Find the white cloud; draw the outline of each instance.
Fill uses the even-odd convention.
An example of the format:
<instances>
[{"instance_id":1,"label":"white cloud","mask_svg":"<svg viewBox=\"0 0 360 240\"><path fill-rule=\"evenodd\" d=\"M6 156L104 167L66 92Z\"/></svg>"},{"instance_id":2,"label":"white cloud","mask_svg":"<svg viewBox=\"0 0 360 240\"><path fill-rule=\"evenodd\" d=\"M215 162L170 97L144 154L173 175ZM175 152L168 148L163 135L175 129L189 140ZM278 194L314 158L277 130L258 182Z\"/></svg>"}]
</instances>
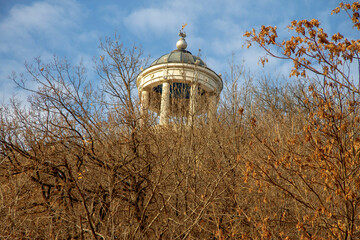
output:
<instances>
[{"instance_id":1,"label":"white cloud","mask_svg":"<svg viewBox=\"0 0 360 240\"><path fill-rule=\"evenodd\" d=\"M104 20L107 24L112 24L110 25L116 26L121 25L123 20L126 15L126 10L118 5L114 4L108 4L106 5L101 5L99 9L99 17Z\"/></svg>"},{"instance_id":2,"label":"white cloud","mask_svg":"<svg viewBox=\"0 0 360 240\"><path fill-rule=\"evenodd\" d=\"M62 1L35 2L31 5L15 5L10 11L8 15L0 24L0 30L3 34L0 38L0 42L3 47L1 48L2 52L6 51L17 50L11 48L15 45L26 44L29 42L34 44L34 36L40 37L50 42L58 42L64 39L64 33L76 27L81 15L80 7L77 3L71 0L66 0Z\"/></svg>"},{"instance_id":3,"label":"white cloud","mask_svg":"<svg viewBox=\"0 0 360 240\"><path fill-rule=\"evenodd\" d=\"M213 3L219 2L215 0L204 1L182 0L175 0L173 1L164 1L156 6L151 6L137 9L131 12L126 16L124 18L124 23L128 30L142 36L152 34L163 35L174 32L174 29L178 30L182 24L187 23L189 26L185 29L188 31L196 26L200 17L211 14L218 9L211 7Z\"/></svg>"},{"instance_id":4,"label":"white cloud","mask_svg":"<svg viewBox=\"0 0 360 240\"><path fill-rule=\"evenodd\" d=\"M59 49L69 51L73 51L72 41L78 30L83 14L83 10L79 4L74 0L68 0L56 1L50 0L48 1L38 1L34 2L29 5L14 5L0 23L0 86L2 86L0 90L0 95L7 96L13 91L14 84L8 78L12 71L20 72L24 71L23 65L25 61L30 61L35 57L39 56L46 61L52 59L52 55L59 52Z\"/></svg>"},{"instance_id":5,"label":"white cloud","mask_svg":"<svg viewBox=\"0 0 360 240\"><path fill-rule=\"evenodd\" d=\"M162 9L149 8L147 9L143 9L136 11L132 13L126 17L125 22L126 26L132 29L136 34L142 34L151 32L153 34L163 34L170 31L170 29L179 28L179 20L185 17L180 17L176 15L171 9L166 11Z\"/></svg>"}]
</instances>

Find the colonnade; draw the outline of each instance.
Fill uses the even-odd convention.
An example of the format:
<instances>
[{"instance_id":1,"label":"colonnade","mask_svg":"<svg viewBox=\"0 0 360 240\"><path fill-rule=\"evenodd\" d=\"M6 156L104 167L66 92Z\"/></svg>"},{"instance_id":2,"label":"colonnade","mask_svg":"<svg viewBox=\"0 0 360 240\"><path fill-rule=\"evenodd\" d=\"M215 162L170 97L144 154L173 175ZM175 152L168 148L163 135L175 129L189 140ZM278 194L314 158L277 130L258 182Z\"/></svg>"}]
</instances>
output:
<instances>
[{"instance_id":1,"label":"colonnade","mask_svg":"<svg viewBox=\"0 0 360 240\"><path fill-rule=\"evenodd\" d=\"M162 89L160 107L160 116L159 125L166 125L169 123L170 113L170 82L162 82ZM190 88L189 109L187 123L189 126L193 125L196 114L198 94L198 88L197 84L192 84ZM141 92L141 125L145 125L144 124L145 119L147 119L147 115L150 103L150 93L148 89L142 89ZM216 93L214 93L208 96L208 114L209 122L211 122L215 119L218 100L218 97Z\"/></svg>"}]
</instances>

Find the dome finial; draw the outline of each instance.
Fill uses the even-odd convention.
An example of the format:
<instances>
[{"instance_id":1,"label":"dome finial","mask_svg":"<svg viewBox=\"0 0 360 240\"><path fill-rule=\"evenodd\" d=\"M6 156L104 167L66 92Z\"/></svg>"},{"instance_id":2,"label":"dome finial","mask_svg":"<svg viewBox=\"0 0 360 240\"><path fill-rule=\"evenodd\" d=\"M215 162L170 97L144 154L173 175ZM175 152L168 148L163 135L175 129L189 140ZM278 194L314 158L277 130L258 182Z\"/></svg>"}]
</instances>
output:
<instances>
[{"instance_id":1,"label":"dome finial","mask_svg":"<svg viewBox=\"0 0 360 240\"><path fill-rule=\"evenodd\" d=\"M187 42L185 41L186 33L183 31L187 24L183 24L182 27L182 28L179 32L180 39L177 41L176 45L177 49L181 50L185 50L187 46Z\"/></svg>"}]
</instances>

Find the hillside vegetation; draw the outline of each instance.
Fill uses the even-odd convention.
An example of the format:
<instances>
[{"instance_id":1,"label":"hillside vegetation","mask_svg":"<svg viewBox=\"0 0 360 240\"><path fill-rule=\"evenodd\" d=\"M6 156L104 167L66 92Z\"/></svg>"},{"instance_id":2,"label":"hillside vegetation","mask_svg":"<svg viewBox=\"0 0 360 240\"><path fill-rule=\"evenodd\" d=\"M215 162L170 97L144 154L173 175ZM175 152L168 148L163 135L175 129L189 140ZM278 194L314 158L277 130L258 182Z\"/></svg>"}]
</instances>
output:
<instances>
[{"instance_id":1,"label":"hillside vegetation","mask_svg":"<svg viewBox=\"0 0 360 240\"><path fill-rule=\"evenodd\" d=\"M191 128L175 121L167 126L156 126L156 115L149 114L145 120L140 118L135 82L140 68L146 64L139 47L125 48L117 36L105 39L99 47L104 51L97 64L97 73L102 82L101 89L95 89L88 80L83 65L73 67L64 60L55 59L50 63L44 63L39 59L27 66L28 74L12 77L16 84L32 94L25 107L14 100L11 105L1 106L0 125L0 239L360 239L360 107L358 79L360 41L348 39L339 33L328 37L317 20L293 21L289 27L295 33L291 39L279 41L275 27L264 27L246 33L249 45L259 45L271 56L294 62L294 66L289 71L295 80L287 82L265 76L255 80L239 66L231 65L228 76L224 77L224 87L216 121L209 123L205 115L199 117ZM347 14L354 25L354 31L359 32L359 0L349 4L341 4L333 13ZM147 123L140 127L140 119ZM264 65L269 60L262 58Z\"/></svg>"}]
</instances>

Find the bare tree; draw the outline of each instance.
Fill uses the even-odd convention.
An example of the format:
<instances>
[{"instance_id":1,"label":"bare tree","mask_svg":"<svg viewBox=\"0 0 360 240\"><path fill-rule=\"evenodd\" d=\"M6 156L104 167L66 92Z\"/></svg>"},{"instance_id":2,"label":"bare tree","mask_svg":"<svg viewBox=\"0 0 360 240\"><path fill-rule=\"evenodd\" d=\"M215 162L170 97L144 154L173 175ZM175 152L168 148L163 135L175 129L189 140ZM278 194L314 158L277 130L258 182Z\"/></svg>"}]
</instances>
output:
<instances>
[{"instance_id":1,"label":"bare tree","mask_svg":"<svg viewBox=\"0 0 360 240\"><path fill-rule=\"evenodd\" d=\"M104 54L100 56L100 60L97 66L97 72L102 80L103 86L102 90L107 93L108 99L107 104L123 112L124 118L122 122L130 124L130 120L136 120L136 114L137 105L136 82L138 73L140 72L140 68L146 66L148 59L143 57L143 52L141 48L135 45L130 48L124 47L120 40L119 36L115 34L113 38L106 37L100 44L100 48ZM134 121L131 124L134 128Z\"/></svg>"}]
</instances>

